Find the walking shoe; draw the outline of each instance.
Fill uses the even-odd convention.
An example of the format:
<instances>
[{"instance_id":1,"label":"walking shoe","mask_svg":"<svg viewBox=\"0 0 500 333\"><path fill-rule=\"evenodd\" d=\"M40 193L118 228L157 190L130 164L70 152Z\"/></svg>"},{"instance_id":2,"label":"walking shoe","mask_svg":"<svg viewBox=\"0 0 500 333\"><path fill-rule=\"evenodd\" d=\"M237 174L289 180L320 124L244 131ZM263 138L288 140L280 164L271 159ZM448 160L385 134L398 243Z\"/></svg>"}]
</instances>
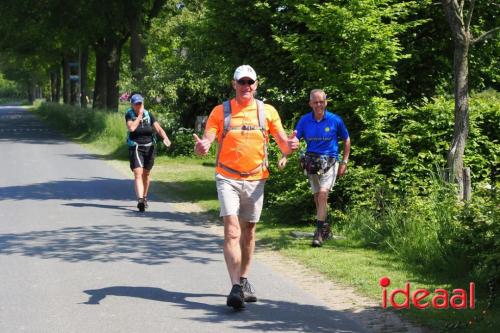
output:
<instances>
[{"instance_id":1,"label":"walking shoe","mask_svg":"<svg viewBox=\"0 0 500 333\"><path fill-rule=\"evenodd\" d=\"M315 231L313 240L311 245L313 246L311 247L321 247L323 243L323 234L321 229L317 228Z\"/></svg>"},{"instance_id":2,"label":"walking shoe","mask_svg":"<svg viewBox=\"0 0 500 333\"><path fill-rule=\"evenodd\" d=\"M233 307L233 309L237 310L245 307L245 304L243 291L241 286L237 284L234 284L232 288L230 293L227 297L227 306Z\"/></svg>"},{"instance_id":3,"label":"walking shoe","mask_svg":"<svg viewBox=\"0 0 500 333\"><path fill-rule=\"evenodd\" d=\"M144 200L143 198L139 198L138 201L137 207L140 212L144 212L145 210L145 205Z\"/></svg>"},{"instance_id":4,"label":"walking shoe","mask_svg":"<svg viewBox=\"0 0 500 333\"><path fill-rule=\"evenodd\" d=\"M324 223L323 227L321 232L322 234L323 241L325 241L332 238L332 231L331 233L330 225L328 223Z\"/></svg>"},{"instance_id":5,"label":"walking shoe","mask_svg":"<svg viewBox=\"0 0 500 333\"><path fill-rule=\"evenodd\" d=\"M148 201L147 197L145 197L143 198L144 204L146 209L149 208Z\"/></svg>"},{"instance_id":6,"label":"walking shoe","mask_svg":"<svg viewBox=\"0 0 500 333\"><path fill-rule=\"evenodd\" d=\"M256 293L255 295L255 290L251 284L249 283L247 278L240 278L240 283L243 291L244 297L244 301L247 302L256 302L257 300Z\"/></svg>"}]
</instances>

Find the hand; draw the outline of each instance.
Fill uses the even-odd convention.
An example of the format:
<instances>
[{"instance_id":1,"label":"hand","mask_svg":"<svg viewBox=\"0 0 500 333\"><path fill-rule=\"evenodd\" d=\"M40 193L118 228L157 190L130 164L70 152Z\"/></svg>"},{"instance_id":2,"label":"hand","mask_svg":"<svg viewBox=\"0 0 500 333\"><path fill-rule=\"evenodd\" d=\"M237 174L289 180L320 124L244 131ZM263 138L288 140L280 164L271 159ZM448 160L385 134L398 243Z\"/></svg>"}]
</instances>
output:
<instances>
[{"instance_id":1,"label":"hand","mask_svg":"<svg viewBox=\"0 0 500 333\"><path fill-rule=\"evenodd\" d=\"M347 165L345 164L340 164L337 172L338 177L340 177L344 176L345 173L347 169Z\"/></svg>"},{"instance_id":2,"label":"hand","mask_svg":"<svg viewBox=\"0 0 500 333\"><path fill-rule=\"evenodd\" d=\"M285 167L287 163L287 158L286 156L282 156L278 162L278 168L279 170L283 170Z\"/></svg>"},{"instance_id":3,"label":"hand","mask_svg":"<svg viewBox=\"0 0 500 333\"><path fill-rule=\"evenodd\" d=\"M290 135L287 140L287 144L290 150L293 151L297 150L299 147L299 141L296 136L297 132L295 129Z\"/></svg>"},{"instance_id":4,"label":"hand","mask_svg":"<svg viewBox=\"0 0 500 333\"><path fill-rule=\"evenodd\" d=\"M137 114L137 118L142 119L144 114L144 107L142 104Z\"/></svg>"},{"instance_id":5,"label":"hand","mask_svg":"<svg viewBox=\"0 0 500 333\"><path fill-rule=\"evenodd\" d=\"M166 147L170 147L171 143L171 141L167 138L169 137L165 137L163 140L163 142Z\"/></svg>"},{"instance_id":6,"label":"hand","mask_svg":"<svg viewBox=\"0 0 500 333\"><path fill-rule=\"evenodd\" d=\"M208 152L210 148L211 144L207 139L201 139L196 135L198 134L193 134L193 136L195 140L195 144L194 149L196 154L201 155L206 155Z\"/></svg>"}]
</instances>

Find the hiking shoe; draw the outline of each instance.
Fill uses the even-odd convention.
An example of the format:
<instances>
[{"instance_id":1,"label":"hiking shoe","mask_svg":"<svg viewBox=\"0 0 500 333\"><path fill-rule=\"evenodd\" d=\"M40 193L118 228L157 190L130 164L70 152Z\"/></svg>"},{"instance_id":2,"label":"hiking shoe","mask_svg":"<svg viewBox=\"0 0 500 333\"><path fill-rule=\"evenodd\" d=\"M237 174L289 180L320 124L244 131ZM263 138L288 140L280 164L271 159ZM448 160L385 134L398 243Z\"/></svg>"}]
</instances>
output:
<instances>
[{"instance_id":1,"label":"hiking shoe","mask_svg":"<svg viewBox=\"0 0 500 333\"><path fill-rule=\"evenodd\" d=\"M311 245L314 247L321 247L323 243L323 236L322 229L317 228L314 234L314 237Z\"/></svg>"},{"instance_id":2,"label":"hiking shoe","mask_svg":"<svg viewBox=\"0 0 500 333\"><path fill-rule=\"evenodd\" d=\"M144 212L145 210L145 205L144 200L143 198L139 198L138 201L137 207L140 212Z\"/></svg>"},{"instance_id":3,"label":"hiking shoe","mask_svg":"<svg viewBox=\"0 0 500 333\"><path fill-rule=\"evenodd\" d=\"M244 296L243 291L241 286L237 284L234 284L232 288L230 293L227 297L227 306L234 307L232 308L236 310L244 308L245 306Z\"/></svg>"},{"instance_id":4,"label":"hiking shoe","mask_svg":"<svg viewBox=\"0 0 500 333\"><path fill-rule=\"evenodd\" d=\"M323 241L325 241L332 238L332 233L329 224L325 223L321 231L322 235Z\"/></svg>"},{"instance_id":5,"label":"hiking shoe","mask_svg":"<svg viewBox=\"0 0 500 333\"><path fill-rule=\"evenodd\" d=\"M255 290L251 284L249 283L247 278L240 278L240 283L243 291L244 297L244 301L247 302L256 302L257 300L256 293L255 295Z\"/></svg>"}]
</instances>

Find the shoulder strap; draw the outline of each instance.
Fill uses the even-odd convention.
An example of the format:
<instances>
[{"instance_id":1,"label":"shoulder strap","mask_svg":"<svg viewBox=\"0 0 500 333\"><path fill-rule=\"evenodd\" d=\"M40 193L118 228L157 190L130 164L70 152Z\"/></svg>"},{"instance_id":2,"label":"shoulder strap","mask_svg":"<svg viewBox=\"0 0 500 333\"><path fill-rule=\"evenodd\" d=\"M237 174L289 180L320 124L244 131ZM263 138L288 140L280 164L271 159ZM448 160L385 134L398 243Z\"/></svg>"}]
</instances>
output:
<instances>
[{"instance_id":1,"label":"shoulder strap","mask_svg":"<svg viewBox=\"0 0 500 333\"><path fill-rule=\"evenodd\" d=\"M230 126L231 114L231 109L230 100L227 100L223 102L223 108L224 118L223 131L219 143L217 151L216 160L216 165L219 165L219 158L222 147L223 141L228 131Z\"/></svg>"},{"instance_id":2,"label":"shoulder strap","mask_svg":"<svg viewBox=\"0 0 500 333\"><path fill-rule=\"evenodd\" d=\"M260 100L256 100L257 104L259 126L261 130L265 130L266 121L265 112L264 102Z\"/></svg>"},{"instance_id":3,"label":"shoulder strap","mask_svg":"<svg viewBox=\"0 0 500 333\"><path fill-rule=\"evenodd\" d=\"M256 100L257 104L257 108L259 125L261 131L264 138L264 157L263 164L261 164L267 168L268 168L268 134L266 130L266 122L265 109L264 102L261 100Z\"/></svg>"},{"instance_id":4,"label":"shoulder strap","mask_svg":"<svg viewBox=\"0 0 500 333\"><path fill-rule=\"evenodd\" d=\"M223 102L224 122L222 137L224 137L229 129L230 125L231 117L231 107L230 100L227 100Z\"/></svg>"}]
</instances>

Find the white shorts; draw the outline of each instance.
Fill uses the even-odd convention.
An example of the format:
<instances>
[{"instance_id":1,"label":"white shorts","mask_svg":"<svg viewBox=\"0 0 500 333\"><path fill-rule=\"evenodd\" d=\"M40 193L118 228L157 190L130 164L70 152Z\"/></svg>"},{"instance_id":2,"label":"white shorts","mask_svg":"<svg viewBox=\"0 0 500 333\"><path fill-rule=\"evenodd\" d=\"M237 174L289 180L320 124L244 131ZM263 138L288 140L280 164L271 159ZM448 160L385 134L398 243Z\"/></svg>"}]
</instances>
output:
<instances>
[{"instance_id":1,"label":"white shorts","mask_svg":"<svg viewBox=\"0 0 500 333\"><path fill-rule=\"evenodd\" d=\"M216 184L219 202L220 202L220 217L231 215L238 216L240 220L255 223L259 221L262 210L263 204L265 180L250 180L252 181L231 179L216 173Z\"/></svg>"},{"instance_id":2,"label":"white shorts","mask_svg":"<svg viewBox=\"0 0 500 333\"><path fill-rule=\"evenodd\" d=\"M319 192L320 188L324 188L330 191L335 184L339 165L337 161L327 172L321 175L316 174L308 175L309 182L311 186L312 193L315 194Z\"/></svg>"}]
</instances>

